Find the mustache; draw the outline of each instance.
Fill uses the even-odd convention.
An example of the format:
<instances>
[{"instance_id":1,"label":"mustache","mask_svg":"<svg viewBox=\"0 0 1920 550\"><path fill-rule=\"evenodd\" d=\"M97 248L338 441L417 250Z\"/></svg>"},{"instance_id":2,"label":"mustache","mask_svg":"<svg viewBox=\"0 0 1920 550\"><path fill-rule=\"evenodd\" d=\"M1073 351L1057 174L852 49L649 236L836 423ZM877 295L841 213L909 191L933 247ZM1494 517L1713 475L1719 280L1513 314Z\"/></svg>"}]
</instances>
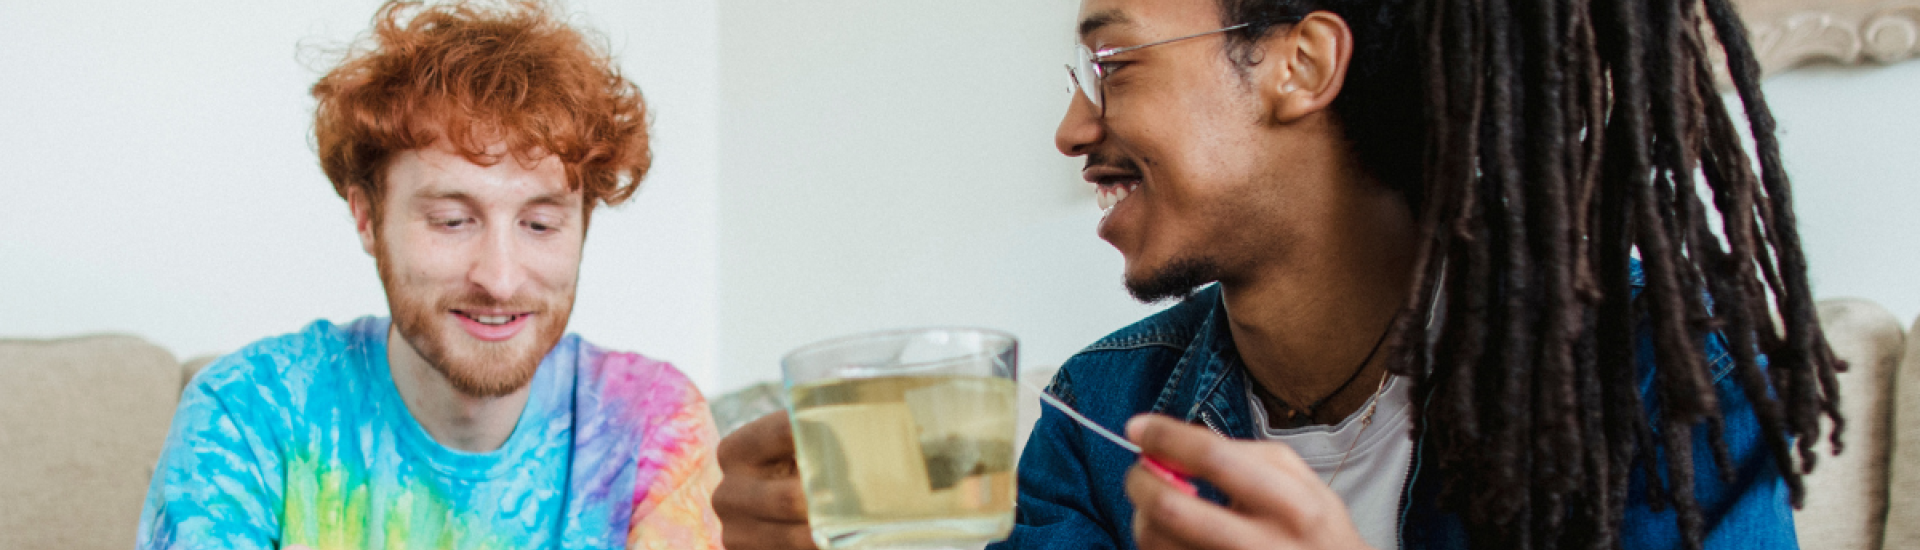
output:
<instances>
[{"instance_id":1,"label":"mustache","mask_svg":"<svg viewBox=\"0 0 1920 550\"><path fill-rule=\"evenodd\" d=\"M1096 152L1087 154L1086 159L1086 164L1083 171L1098 167L1106 167L1137 175L1141 173L1139 165L1134 159L1127 157L1120 157Z\"/></svg>"},{"instance_id":2,"label":"mustache","mask_svg":"<svg viewBox=\"0 0 1920 550\"><path fill-rule=\"evenodd\" d=\"M461 310L494 309L510 311L539 313L550 309L546 303L529 298L517 297L505 300L498 299L483 291L475 289L458 296L441 300L436 309L442 310L455 309Z\"/></svg>"}]
</instances>

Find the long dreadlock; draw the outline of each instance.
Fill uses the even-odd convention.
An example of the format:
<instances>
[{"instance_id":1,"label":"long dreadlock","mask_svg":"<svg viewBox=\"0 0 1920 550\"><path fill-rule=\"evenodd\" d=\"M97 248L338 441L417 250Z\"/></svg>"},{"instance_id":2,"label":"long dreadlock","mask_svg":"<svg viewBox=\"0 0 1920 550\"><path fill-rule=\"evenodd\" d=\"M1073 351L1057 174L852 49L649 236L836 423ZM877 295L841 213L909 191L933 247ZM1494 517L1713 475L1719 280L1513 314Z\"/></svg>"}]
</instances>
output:
<instances>
[{"instance_id":1,"label":"long dreadlock","mask_svg":"<svg viewBox=\"0 0 1920 550\"><path fill-rule=\"evenodd\" d=\"M1751 45L1729 0L1219 0L1227 24L1249 24L1232 35L1236 62L1252 63L1250 44L1309 10L1331 10L1349 23L1356 44L1347 82L1332 108L1360 160L1382 182L1401 191L1422 219L1423 239L1408 301L1393 330L1392 369L1432 398L1421 419L1444 486L1441 505L1464 518L1477 546L1512 548L1614 548L1636 468L1651 508L1672 507L1686 546L1700 548L1704 519L1694 497L1694 434L1703 429L1721 477L1734 475L1705 347L1710 338L1723 338L1733 372L1762 428L1764 441L1799 506L1823 415L1831 420L1833 447L1840 448L1834 359L1817 324L1772 117L1762 95ZM1758 151L1758 174L1714 85L1709 40L1721 47ZM1652 341L1654 389L1641 400L1637 343ZM1636 254L1644 271L1644 294L1635 299L1629 275ZM1716 235L1696 185L1703 181L1719 219ZM1435 323L1423 322L1437 301L1444 304Z\"/></svg>"}]
</instances>

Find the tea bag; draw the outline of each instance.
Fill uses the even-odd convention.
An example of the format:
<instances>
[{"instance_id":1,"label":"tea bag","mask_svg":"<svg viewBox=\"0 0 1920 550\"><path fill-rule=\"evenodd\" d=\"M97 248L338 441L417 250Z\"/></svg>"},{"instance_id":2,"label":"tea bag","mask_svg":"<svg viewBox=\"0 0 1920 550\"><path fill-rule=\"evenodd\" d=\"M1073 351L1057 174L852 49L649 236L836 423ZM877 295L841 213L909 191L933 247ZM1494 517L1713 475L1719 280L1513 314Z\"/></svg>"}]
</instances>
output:
<instances>
[{"instance_id":1,"label":"tea bag","mask_svg":"<svg viewBox=\"0 0 1920 550\"><path fill-rule=\"evenodd\" d=\"M930 490L913 488L930 486L919 445L915 444L912 416L900 402L835 405L801 410L795 417L795 428L800 437L819 446L823 464L811 465L824 473L808 478L823 483L844 483L851 491L832 491L825 487L809 487L808 492L826 501L813 504L832 514L856 515L881 510L917 510L927 506Z\"/></svg>"},{"instance_id":2,"label":"tea bag","mask_svg":"<svg viewBox=\"0 0 1920 550\"><path fill-rule=\"evenodd\" d=\"M943 382L905 391L903 397L919 430L918 440L930 490L946 490L969 477L1011 470L1013 433L1009 429L1015 406L1010 393L995 390L992 379L953 378Z\"/></svg>"}]
</instances>

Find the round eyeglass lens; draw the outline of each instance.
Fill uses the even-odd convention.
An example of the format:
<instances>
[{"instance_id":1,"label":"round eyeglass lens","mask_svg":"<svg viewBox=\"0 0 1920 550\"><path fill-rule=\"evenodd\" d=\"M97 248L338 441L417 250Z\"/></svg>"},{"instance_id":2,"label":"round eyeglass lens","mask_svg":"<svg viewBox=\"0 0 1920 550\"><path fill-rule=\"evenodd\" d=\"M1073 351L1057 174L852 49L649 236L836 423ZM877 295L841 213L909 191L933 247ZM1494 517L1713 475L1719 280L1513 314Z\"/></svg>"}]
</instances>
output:
<instances>
[{"instance_id":1,"label":"round eyeglass lens","mask_svg":"<svg viewBox=\"0 0 1920 550\"><path fill-rule=\"evenodd\" d=\"M1084 45L1076 45L1076 62L1072 67L1072 73L1078 87L1094 106L1102 106L1102 100L1100 82L1101 75L1095 62L1093 52Z\"/></svg>"}]
</instances>

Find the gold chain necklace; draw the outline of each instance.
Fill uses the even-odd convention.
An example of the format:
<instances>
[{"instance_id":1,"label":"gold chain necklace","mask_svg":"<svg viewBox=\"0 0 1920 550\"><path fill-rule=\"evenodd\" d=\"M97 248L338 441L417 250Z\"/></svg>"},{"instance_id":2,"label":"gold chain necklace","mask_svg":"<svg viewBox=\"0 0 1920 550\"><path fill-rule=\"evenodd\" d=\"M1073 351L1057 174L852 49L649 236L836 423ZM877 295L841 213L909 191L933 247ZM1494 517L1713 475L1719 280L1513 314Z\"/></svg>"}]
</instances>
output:
<instances>
[{"instance_id":1,"label":"gold chain necklace","mask_svg":"<svg viewBox=\"0 0 1920 550\"><path fill-rule=\"evenodd\" d=\"M1327 486L1331 488L1357 444L1362 438L1372 422L1384 389L1392 374L1388 372L1383 372L1381 380L1372 397L1366 410L1361 418L1361 424L1360 431L1355 434L1353 439L1336 468L1327 481Z\"/></svg>"}]
</instances>

